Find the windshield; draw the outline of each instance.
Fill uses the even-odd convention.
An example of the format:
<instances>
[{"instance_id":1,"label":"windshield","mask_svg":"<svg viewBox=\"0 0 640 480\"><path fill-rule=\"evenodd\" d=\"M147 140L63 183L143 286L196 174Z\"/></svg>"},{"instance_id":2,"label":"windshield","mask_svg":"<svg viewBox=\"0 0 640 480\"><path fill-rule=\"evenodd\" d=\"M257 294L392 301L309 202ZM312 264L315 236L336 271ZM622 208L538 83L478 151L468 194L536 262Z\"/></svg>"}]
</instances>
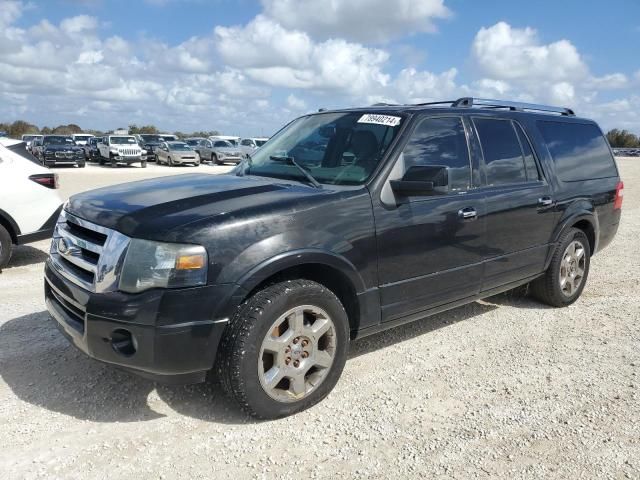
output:
<instances>
[{"instance_id":1,"label":"windshield","mask_svg":"<svg viewBox=\"0 0 640 480\"><path fill-rule=\"evenodd\" d=\"M266 140L255 140L256 145L259 147L263 146L266 142Z\"/></svg>"},{"instance_id":2,"label":"windshield","mask_svg":"<svg viewBox=\"0 0 640 480\"><path fill-rule=\"evenodd\" d=\"M110 143L120 145L137 144L135 137L110 137Z\"/></svg>"},{"instance_id":3,"label":"windshield","mask_svg":"<svg viewBox=\"0 0 640 480\"><path fill-rule=\"evenodd\" d=\"M22 138L23 141L28 142L33 140L37 138L38 138L42 137L38 135L23 135Z\"/></svg>"},{"instance_id":4,"label":"windshield","mask_svg":"<svg viewBox=\"0 0 640 480\"><path fill-rule=\"evenodd\" d=\"M151 134L141 134L140 136L144 142L160 142L164 141L164 138L159 135Z\"/></svg>"},{"instance_id":5,"label":"windshield","mask_svg":"<svg viewBox=\"0 0 640 480\"><path fill-rule=\"evenodd\" d=\"M192 151L192 149L185 143L170 143L169 146L170 150L175 151Z\"/></svg>"},{"instance_id":6,"label":"windshield","mask_svg":"<svg viewBox=\"0 0 640 480\"><path fill-rule=\"evenodd\" d=\"M74 135L74 137L75 139L84 140L94 137L91 135Z\"/></svg>"},{"instance_id":7,"label":"windshield","mask_svg":"<svg viewBox=\"0 0 640 480\"><path fill-rule=\"evenodd\" d=\"M73 145L75 144L72 138L68 136L48 136L43 138L43 145Z\"/></svg>"},{"instance_id":8,"label":"windshield","mask_svg":"<svg viewBox=\"0 0 640 480\"><path fill-rule=\"evenodd\" d=\"M233 148L233 145L228 141L217 141L215 142L214 143L214 147L219 148Z\"/></svg>"},{"instance_id":9,"label":"windshield","mask_svg":"<svg viewBox=\"0 0 640 480\"><path fill-rule=\"evenodd\" d=\"M197 146L200 142L203 139L189 139L185 141L187 142L186 143L191 146Z\"/></svg>"},{"instance_id":10,"label":"windshield","mask_svg":"<svg viewBox=\"0 0 640 480\"><path fill-rule=\"evenodd\" d=\"M169 142L170 141L175 141L179 139L174 135L162 135L161 138L165 141Z\"/></svg>"},{"instance_id":11,"label":"windshield","mask_svg":"<svg viewBox=\"0 0 640 480\"><path fill-rule=\"evenodd\" d=\"M291 159L314 177L319 183L338 185L358 185L363 183L369 178L400 129L403 117L399 115L386 115L357 112L325 113L299 118L280 132L265 145L254 153L245 173L255 175L306 181L305 176L293 163Z\"/></svg>"}]
</instances>

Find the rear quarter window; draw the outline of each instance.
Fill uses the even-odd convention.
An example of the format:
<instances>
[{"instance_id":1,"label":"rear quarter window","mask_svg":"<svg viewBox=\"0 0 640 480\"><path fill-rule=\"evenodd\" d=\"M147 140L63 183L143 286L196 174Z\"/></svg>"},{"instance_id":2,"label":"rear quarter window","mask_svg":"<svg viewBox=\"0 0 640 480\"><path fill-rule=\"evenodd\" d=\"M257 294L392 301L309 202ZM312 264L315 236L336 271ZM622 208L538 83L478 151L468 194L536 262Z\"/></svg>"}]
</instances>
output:
<instances>
[{"instance_id":1,"label":"rear quarter window","mask_svg":"<svg viewBox=\"0 0 640 480\"><path fill-rule=\"evenodd\" d=\"M599 128L594 124L547 121L537 121L538 127L545 141L555 165L556 172L560 180L565 182L580 181L617 176L617 170L607 142Z\"/></svg>"}]
</instances>

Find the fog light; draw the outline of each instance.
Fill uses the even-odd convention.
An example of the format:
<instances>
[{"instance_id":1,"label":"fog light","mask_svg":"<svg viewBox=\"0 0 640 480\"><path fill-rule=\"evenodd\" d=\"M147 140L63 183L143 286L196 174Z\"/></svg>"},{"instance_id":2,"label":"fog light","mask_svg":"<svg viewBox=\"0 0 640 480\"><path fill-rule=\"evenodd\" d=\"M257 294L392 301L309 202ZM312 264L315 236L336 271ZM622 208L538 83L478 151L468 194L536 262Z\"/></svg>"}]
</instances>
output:
<instances>
[{"instance_id":1,"label":"fog light","mask_svg":"<svg viewBox=\"0 0 640 480\"><path fill-rule=\"evenodd\" d=\"M115 352L126 357L131 357L136 353L137 347L135 340L133 336L129 331L122 329L117 329L112 332L111 337L111 345Z\"/></svg>"}]
</instances>

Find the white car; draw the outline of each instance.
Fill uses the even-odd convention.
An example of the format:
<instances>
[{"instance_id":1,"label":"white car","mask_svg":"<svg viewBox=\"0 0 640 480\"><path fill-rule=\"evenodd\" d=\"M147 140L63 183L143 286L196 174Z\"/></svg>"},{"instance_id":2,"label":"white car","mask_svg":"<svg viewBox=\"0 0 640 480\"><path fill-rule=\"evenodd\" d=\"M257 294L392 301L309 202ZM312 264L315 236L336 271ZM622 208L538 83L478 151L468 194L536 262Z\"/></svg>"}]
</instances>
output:
<instances>
[{"instance_id":1,"label":"white car","mask_svg":"<svg viewBox=\"0 0 640 480\"><path fill-rule=\"evenodd\" d=\"M0 142L0 269L7 265L11 257L13 246L45 239L52 236L56 221L62 208L62 200L57 191L58 185L57 175L42 167L37 160L26 151L24 141L2 138Z\"/></svg>"},{"instance_id":2,"label":"white car","mask_svg":"<svg viewBox=\"0 0 640 480\"><path fill-rule=\"evenodd\" d=\"M88 134L73 134L72 137L76 145L81 146L85 146L91 138L94 138L94 135Z\"/></svg>"},{"instance_id":3,"label":"white car","mask_svg":"<svg viewBox=\"0 0 640 480\"><path fill-rule=\"evenodd\" d=\"M251 138L245 138L240 141L239 147L243 154L248 155L252 155L254 151L263 146L268 140L268 138L260 137L255 137Z\"/></svg>"}]
</instances>

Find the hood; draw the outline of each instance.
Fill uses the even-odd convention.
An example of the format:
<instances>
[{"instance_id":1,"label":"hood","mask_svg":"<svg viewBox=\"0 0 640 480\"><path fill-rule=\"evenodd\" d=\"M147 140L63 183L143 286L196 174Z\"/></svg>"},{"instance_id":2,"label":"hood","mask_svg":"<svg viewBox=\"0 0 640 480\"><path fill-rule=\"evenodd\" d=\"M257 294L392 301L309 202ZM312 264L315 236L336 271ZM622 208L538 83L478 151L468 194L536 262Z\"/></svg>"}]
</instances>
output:
<instances>
[{"instance_id":1,"label":"hood","mask_svg":"<svg viewBox=\"0 0 640 480\"><path fill-rule=\"evenodd\" d=\"M216 147L212 150L217 151L222 153L231 154L235 154L240 152L240 147Z\"/></svg>"},{"instance_id":2,"label":"hood","mask_svg":"<svg viewBox=\"0 0 640 480\"><path fill-rule=\"evenodd\" d=\"M233 216L242 210L258 207L288 199L294 199L328 193L326 189L320 190L302 185L282 183L279 179L240 177L233 175L187 174L122 184L81 193L70 198L67 210L78 217L115 230L132 237L161 240L166 239L167 233L187 224L218 216L222 219Z\"/></svg>"}]
</instances>

